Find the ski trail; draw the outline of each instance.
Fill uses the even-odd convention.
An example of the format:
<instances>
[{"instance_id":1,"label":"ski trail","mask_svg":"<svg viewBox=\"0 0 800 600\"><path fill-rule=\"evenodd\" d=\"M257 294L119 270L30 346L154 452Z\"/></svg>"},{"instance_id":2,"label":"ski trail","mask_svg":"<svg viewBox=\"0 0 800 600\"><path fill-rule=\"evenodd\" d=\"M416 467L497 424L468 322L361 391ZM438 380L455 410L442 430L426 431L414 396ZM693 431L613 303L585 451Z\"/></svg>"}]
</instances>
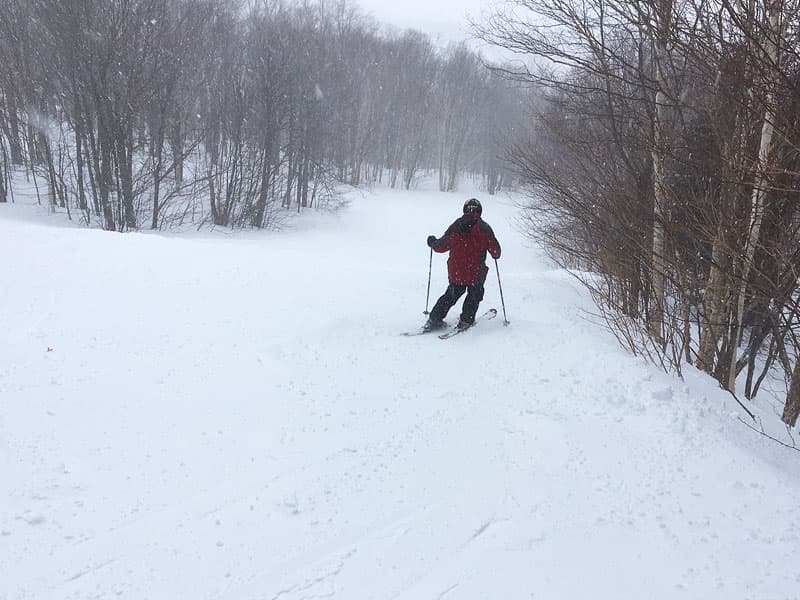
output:
<instances>
[{"instance_id":1,"label":"ski trail","mask_svg":"<svg viewBox=\"0 0 800 600\"><path fill-rule=\"evenodd\" d=\"M799 581L794 562L800 551L800 519L796 514L800 469L793 458L735 423L736 404L709 382L691 371L683 383L624 353L609 334L592 322L590 301L571 276L556 268L518 232L511 200L481 196L485 216L504 247L500 267L510 326L496 318L445 344L433 336L397 336L423 323L429 252L424 238L441 233L460 211L461 195L376 190L337 215L313 215L280 234L115 235L14 221L0 208L0 251L18 260L0 264L0 277L20 284L6 289L0 329L15 332L36 324L36 332L0 346L0 570L5 576L0 599L89 597L343 599L704 598L790 598ZM445 256L434 256L431 301L446 287ZM88 269L53 271L49 256L67 252ZM502 306L495 276L490 274L481 311Z\"/></svg>"}]
</instances>

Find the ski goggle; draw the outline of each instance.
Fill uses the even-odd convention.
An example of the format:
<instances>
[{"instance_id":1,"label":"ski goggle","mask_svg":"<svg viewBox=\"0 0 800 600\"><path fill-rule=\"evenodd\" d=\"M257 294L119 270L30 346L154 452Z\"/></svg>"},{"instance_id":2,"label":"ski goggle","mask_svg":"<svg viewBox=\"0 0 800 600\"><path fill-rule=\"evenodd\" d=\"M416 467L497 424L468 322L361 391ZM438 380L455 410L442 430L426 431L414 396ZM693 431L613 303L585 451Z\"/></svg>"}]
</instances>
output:
<instances>
[{"instance_id":1,"label":"ski goggle","mask_svg":"<svg viewBox=\"0 0 800 600\"><path fill-rule=\"evenodd\" d=\"M481 212L481 207L478 205L469 203L464 205L463 211L465 214L468 213L476 213L480 214Z\"/></svg>"}]
</instances>

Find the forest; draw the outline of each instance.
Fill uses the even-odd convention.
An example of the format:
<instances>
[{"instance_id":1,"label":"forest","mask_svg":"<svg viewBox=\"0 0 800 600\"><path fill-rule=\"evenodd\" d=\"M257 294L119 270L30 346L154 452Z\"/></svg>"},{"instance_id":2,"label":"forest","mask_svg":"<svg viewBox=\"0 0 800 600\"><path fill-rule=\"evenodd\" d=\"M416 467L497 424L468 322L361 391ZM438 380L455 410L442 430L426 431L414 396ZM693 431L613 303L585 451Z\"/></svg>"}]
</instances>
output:
<instances>
[{"instance_id":1,"label":"forest","mask_svg":"<svg viewBox=\"0 0 800 600\"><path fill-rule=\"evenodd\" d=\"M511 158L535 197L525 216L530 233L544 242L558 262L574 270L592 292L600 311L623 345L678 374L690 364L712 375L725 389L736 395L738 378L743 377L745 398L753 398L768 380L774 393L786 389L783 422L794 427L800 414L800 308L798 304L800 261L800 118L800 7L795 0L586 0L513 0L488 22L477 26L484 40L533 59L528 67L504 69L508 77L538 86L546 100L538 116L535 135L513 149Z\"/></svg>"},{"instance_id":2,"label":"forest","mask_svg":"<svg viewBox=\"0 0 800 600\"><path fill-rule=\"evenodd\" d=\"M501 144L521 133L529 93L488 69L479 55L461 43L439 48L428 35L415 31L387 32L352 3L317 0L303 2L216 0L0 0L0 202L14 202L15 180L34 185L39 201L114 232L192 223L236 227L269 227L278 211L318 206L336 198L340 183L353 186L379 182L410 189L423 173L437 177L441 191L455 191L461 177L475 178L490 195L511 181Z\"/></svg>"}]
</instances>

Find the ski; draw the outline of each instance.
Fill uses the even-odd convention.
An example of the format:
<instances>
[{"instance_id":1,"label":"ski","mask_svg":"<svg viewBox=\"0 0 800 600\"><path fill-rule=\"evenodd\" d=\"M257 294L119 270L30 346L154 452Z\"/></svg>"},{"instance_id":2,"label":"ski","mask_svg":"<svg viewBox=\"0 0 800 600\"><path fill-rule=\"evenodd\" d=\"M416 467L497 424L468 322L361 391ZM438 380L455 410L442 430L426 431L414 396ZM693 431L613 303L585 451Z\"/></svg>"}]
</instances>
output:
<instances>
[{"instance_id":1,"label":"ski","mask_svg":"<svg viewBox=\"0 0 800 600\"><path fill-rule=\"evenodd\" d=\"M425 335L433 332L432 330L430 331L418 330L420 331L406 332L402 333L401 335L405 337L409 337Z\"/></svg>"},{"instance_id":2,"label":"ski","mask_svg":"<svg viewBox=\"0 0 800 600\"><path fill-rule=\"evenodd\" d=\"M402 335L406 337L410 337L430 334L433 333L440 332L447 327L445 324L445 327L435 329L427 330L421 329L417 331L408 332L404 332Z\"/></svg>"},{"instance_id":3,"label":"ski","mask_svg":"<svg viewBox=\"0 0 800 600\"><path fill-rule=\"evenodd\" d=\"M473 324L466 328L461 329L455 328L448 331L438 336L441 340L448 339L463 332L467 331L476 325L479 321L492 319L497 316L497 310L493 308L487 311L477 318Z\"/></svg>"}]
</instances>

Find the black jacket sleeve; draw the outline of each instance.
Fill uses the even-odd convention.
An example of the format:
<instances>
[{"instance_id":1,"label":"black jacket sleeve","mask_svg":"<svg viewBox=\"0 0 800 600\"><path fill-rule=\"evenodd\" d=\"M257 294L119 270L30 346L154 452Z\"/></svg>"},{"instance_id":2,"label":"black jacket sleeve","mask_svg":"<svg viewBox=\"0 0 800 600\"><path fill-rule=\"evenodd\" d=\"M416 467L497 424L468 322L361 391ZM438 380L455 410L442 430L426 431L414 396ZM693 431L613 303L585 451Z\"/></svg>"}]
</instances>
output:
<instances>
[{"instance_id":1,"label":"black jacket sleeve","mask_svg":"<svg viewBox=\"0 0 800 600\"><path fill-rule=\"evenodd\" d=\"M433 243L429 243L429 246L435 251L439 253L446 252L450 250L450 246L451 236L453 229L453 225L451 225L445 232L442 237L433 241Z\"/></svg>"}]
</instances>

